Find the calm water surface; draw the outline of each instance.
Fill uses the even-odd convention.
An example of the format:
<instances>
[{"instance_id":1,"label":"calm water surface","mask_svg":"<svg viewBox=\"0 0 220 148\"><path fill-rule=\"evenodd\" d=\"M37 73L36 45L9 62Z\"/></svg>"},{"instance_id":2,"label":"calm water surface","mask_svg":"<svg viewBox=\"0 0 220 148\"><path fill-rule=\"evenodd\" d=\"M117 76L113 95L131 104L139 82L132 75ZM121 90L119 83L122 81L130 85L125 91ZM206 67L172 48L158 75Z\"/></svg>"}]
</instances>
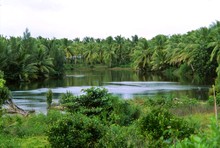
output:
<instances>
[{"instance_id":1,"label":"calm water surface","mask_svg":"<svg viewBox=\"0 0 220 148\"><path fill-rule=\"evenodd\" d=\"M69 91L76 95L80 95L82 93L81 90L93 86L98 86L107 88L110 93L117 95L125 99L130 99L136 97L150 96L161 95L169 95L173 97L187 96L189 97L201 99L207 99L208 95L208 90L211 84L198 84L191 80L179 80L173 77L169 77L169 78L153 74L150 74L142 76L133 71L125 71L106 70L92 71L76 71L68 72L66 76L62 79L51 79L46 81L27 84L28 83L14 84L9 85L9 87L12 91L14 102L21 107L28 110L33 109L39 112L46 112L46 99L45 95L49 88L54 92L53 101L58 103L59 94Z\"/></svg>"}]
</instances>

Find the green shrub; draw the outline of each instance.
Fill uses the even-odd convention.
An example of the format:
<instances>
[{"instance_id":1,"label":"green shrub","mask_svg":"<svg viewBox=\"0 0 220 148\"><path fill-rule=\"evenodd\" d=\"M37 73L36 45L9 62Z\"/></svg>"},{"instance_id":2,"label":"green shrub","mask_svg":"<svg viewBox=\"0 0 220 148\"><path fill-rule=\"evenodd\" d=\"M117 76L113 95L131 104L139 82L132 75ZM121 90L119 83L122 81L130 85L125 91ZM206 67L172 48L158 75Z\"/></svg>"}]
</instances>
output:
<instances>
[{"instance_id":1,"label":"green shrub","mask_svg":"<svg viewBox=\"0 0 220 148\"><path fill-rule=\"evenodd\" d=\"M0 88L3 88L5 83L5 82L4 78L3 80L4 74L0 69Z\"/></svg>"},{"instance_id":2,"label":"green shrub","mask_svg":"<svg viewBox=\"0 0 220 148\"><path fill-rule=\"evenodd\" d=\"M51 106L53 94L51 89L50 88L46 94L46 98L47 106L48 110Z\"/></svg>"},{"instance_id":3,"label":"green shrub","mask_svg":"<svg viewBox=\"0 0 220 148\"><path fill-rule=\"evenodd\" d=\"M95 146L100 138L104 135L105 129L104 127L97 118L90 118L84 115L80 114L72 114L74 115L61 119L50 127L48 134L48 139L52 147L56 148L65 147L95 147Z\"/></svg>"},{"instance_id":4,"label":"green shrub","mask_svg":"<svg viewBox=\"0 0 220 148\"><path fill-rule=\"evenodd\" d=\"M68 92L67 93L62 95L60 101L60 103L68 109L68 111L73 112L71 113L77 112L89 116L98 116L104 123L109 124L129 125L131 122L136 119L139 118L140 112L139 108L126 102L125 100L122 100L115 96L110 95L107 90L103 88L99 88L91 87L91 88L83 90L84 94L80 96L75 96Z\"/></svg>"},{"instance_id":5,"label":"green shrub","mask_svg":"<svg viewBox=\"0 0 220 148\"><path fill-rule=\"evenodd\" d=\"M209 96L208 103L213 106L214 104L214 96ZM216 96L216 103L219 107L220 105L220 93L217 93Z\"/></svg>"},{"instance_id":6,"label":"green shrub","mask_svg":"<svg viewBox=\"0 0 220 148\"><path fill-rule=\"evenodd\" d=\"M207 133L207 131L202 133L202 132L197 135L192 135L188 138L186 138L183 140L179 140L174 147L173 145L172 148L189 148L187 147L194 148L199 148L197 147L204 148L219 148L220 144L220 129L219 125L216 125L216 122L213 118L210 126L209 124L209 129Z\"/></svg>"},{"instance_id":7,"label":"green shrub","mask_svg":"<svg viewBox=\"0 0 220 148\"><path fill-rule=\"evenodd\" d=\"M161 108L153 108L151 112L142 117L139 124L140 128L141 131L143 135L152 137L153 140L157 140L162 139L162 144L165 140L167 143L171 143L176 139L184 139L185 137L189 137L190 135L195 133L195 129L193 125L191 125L187 122L182 119L176 117L166 110Z\"/></svg>"},{"instance_id":8,"label":"green shrub","mask_svg":"<svg viewBox=\"0 0 220 148\"><path fill-rule=\"evenodd\" d=\"M109 110L111 105L109 104L110 98L110 96L107 90L103 88L93 87L91 87L91 88L83 90L84 94L79 96L75 96L69 92L66 93L61 96L60 103L68 109L68 111L73 112L79 111L87 115L95 115L99 114L104 110Z\"/></svg>"},{"instance_id":9,"label":"green shrub","mask_svg":"<svg viewBox=\"0 0 220 148\"><path fill-rule=\"evenodd\" d=\"M5 86L5 82L7 82L2 78L4 77L4 73L0 70L0 115L1 117L3 112L2 109L2 105L6 102L4 101L8 100L11 94L10 90Z\"/></svg>"},{"instance_id":10,"label":"green shrub","mask_svg":"<svg viewBox=\"0 0 220 148\"><path fill-rule=\"evenodd\" d=\"M11 93L9 89L7 87L4 87L0 88L0 110L3 104L4 104L6 100L8 100Z\"/></svg>"},{"instance_id":11,"label":"green shrub","mask_svg":"<svg viewBox=\"0 0 220 148\"><path fill-rule=\"evenodd\" d=\"M136 106L128 103L127 101L119 99L115 97L114 100L113 102L112 100L112 107L113 109L111 113L109 114L108 119L107 121L111 124L116 124L125 126L130 124L135 120L139 118L140 114L140 108L139 108Z\"/></svg>"},{"instance_id":12,"label":"green shrub","mask_svg":"<svg viewBox=\"0 0 220 148\"><path fill-rule=\"evenodd\" d=\"M62 104L67 106L68 108L68 103L74 102L71 100L76 99L73 97L75 97L71 92L67 91L67 92L61 95L59 102Z\"/></svg>"}]
</instances>

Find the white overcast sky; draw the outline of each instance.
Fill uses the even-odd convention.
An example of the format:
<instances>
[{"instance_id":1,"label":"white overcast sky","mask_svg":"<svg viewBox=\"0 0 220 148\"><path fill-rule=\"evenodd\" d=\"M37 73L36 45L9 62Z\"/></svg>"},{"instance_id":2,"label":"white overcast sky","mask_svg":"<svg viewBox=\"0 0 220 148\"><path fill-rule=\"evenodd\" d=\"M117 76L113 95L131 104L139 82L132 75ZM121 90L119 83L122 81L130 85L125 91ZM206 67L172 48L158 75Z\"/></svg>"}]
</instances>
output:
<instances>
[{"instance_id":1,"label":"white overcast sky","mask_svg":"<svg viewBox=\"0 0 220 148\"><path fill-rule=\"evenodd\" d=\"M29 29L33 37L37 37L40 36L48 38L66 38L73 39L77 37L82 38L86 36L97 38L105 38L109 36L115 36L120 35L124 37L130 37L135 34L139 36L149 39L159 34L169 35L181 33L182 34L195 29L206 26L207 27L217 20L220 20L220 0L0 0L0 34L4 36L22 36L25 28Z\"/></svg>"}]
</instances>

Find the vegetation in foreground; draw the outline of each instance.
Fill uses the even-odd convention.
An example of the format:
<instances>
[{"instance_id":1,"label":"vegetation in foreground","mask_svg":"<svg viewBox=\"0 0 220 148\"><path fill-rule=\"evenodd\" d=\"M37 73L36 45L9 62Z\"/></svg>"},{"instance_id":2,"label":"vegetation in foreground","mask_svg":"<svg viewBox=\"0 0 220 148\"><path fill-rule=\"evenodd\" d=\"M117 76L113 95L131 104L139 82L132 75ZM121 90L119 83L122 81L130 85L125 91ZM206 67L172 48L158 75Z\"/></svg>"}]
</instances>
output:
<instances>
[{"instance_id":1,"label":"vegetation in foreground","mask_svg":"<svg viewBox=\"0 0 220 148\"><path fill-rule=\"evenodd\" d=\"M219 125L216 120L212 119L213 113L212 114L213 106L206 102L200 102L195 99L184 98L176 99L169 97L163 97L147 98L143 99L137 98L130 100L123 100L108 93L106 89L93 87L84 90L84 95L76 96L68 92L64 94L60 97L60 101L63 111L53 109L54 107L49 105L50 109L47 114L32 114L27 117L16 115L12 115L2 114L0 122L0 147L86 147L177 147L181 148L186 147L218 147L220 143L220 130Z\"/></svg>"}]
</instances>

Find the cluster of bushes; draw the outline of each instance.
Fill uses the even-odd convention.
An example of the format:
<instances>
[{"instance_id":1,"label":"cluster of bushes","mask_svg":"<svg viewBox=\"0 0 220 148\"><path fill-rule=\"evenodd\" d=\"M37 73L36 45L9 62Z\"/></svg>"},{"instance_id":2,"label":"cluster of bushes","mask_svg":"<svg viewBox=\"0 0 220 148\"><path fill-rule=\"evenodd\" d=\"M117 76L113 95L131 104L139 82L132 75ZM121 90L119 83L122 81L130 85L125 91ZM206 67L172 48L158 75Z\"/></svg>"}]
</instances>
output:
<instances>
[{"instance_id":1,"label":"cluster of bushes","mask_svg":"<svg viewBox=\"0 0 220 148\"><path fill-rule=\"evenodd\" d=\"M72 94L68 92L67 93L62 95L60 101L60 102L69 112L74 113L81 113L89 117L91 117L95 116L99 118L103 122L110 124L128 125L130 124L139 117L140 113L140 108L139 110L137 106L132 105L128 103L124 100L122 100L117 97L110 95L106 89L91 87L91 88L83 90L84 94L79 96L75 96Z\"/></svg>"},{"instance_id":2,"label":"cluster of bushes","mask_svg":"<svg viewBox=\"0 0 220 148\"><path fill-rule=\"evenodd\" d=\"M166 146L172 144L177 139L183 139L190 136L192 134L196 133L195 126L173 115L166 109L151 106L147 112L143 112L143 110L131 101L122 100L108 93L106 89L93 87L88 89L83 90L83 95L75 96L69 92L62 95L60 101L61 105L65 107L66 111L69 113L67 117L61 119L50 127L48 134L48 139L52 146L53 147L133 147L140 146L138 147L155 146Z\"/></svg>"},{"instance_id":3,"label":"cluster of bushes","mask_svg":"<svg viewBox=\"0 0 220 148\"><path fill-rule=\"evenodd\" d=\"M60 104L65 109L62 112L53 110L53 106L49 109L47 114L41 114L31 115L25 118L20 116L2 116L0 122L0 147L16 147L35 146L37 145L43 147L173 147L197 147L200 141L202 146L207 146L207 143L215 147L219 144L220 139L219 135L220 131L219 127L214 124L207 130L208 132L201 131L201 126L194 121L191 121L175 115L171 113L172 109L176 109L182 107L199 105L199 102L194 99L171 99L171 97L150 99L143 99L123 100L108 93L107 89L101 88L93 87L84 90L82 95L76 96L68 92L64 94L60 97ZM52 92L48 92L47 97L51 97ZM49 99L49 105L52 100ZM209 139L207 142L205 138Z\"/></svg>"}]
</instances>

